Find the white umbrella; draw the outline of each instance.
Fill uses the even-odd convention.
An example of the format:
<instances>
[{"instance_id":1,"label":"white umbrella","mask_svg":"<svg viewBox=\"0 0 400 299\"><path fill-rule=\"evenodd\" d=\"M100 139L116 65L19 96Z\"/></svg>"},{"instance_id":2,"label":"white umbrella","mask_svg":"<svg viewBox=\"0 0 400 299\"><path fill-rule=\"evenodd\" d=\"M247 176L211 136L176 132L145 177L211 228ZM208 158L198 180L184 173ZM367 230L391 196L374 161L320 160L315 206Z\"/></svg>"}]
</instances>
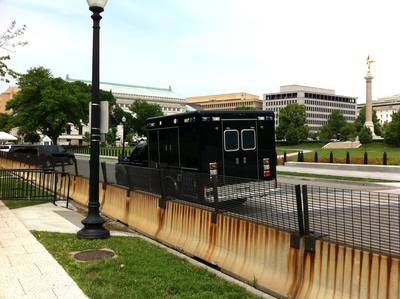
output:
<instances>
[{"instance_id":1,"label":"white umbrella","mask_svg":"<svg viewBox=\"0 0 400 299\"><path fill-rule=\"evenodd\" d=\"M0 134L0 141L16 141L19 139L14 136L5 132L1 131Z\"/></svg>"}]
</instances>

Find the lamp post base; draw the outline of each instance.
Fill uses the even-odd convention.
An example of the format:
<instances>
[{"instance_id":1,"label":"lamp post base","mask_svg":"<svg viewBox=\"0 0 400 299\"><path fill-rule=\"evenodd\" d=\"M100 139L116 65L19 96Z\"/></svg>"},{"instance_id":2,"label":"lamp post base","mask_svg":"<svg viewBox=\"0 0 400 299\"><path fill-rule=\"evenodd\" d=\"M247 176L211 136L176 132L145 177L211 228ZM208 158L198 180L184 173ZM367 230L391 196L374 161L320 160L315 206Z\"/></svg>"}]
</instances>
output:
<instances>
[{"instance_id":1,"label":"lamp post base","mask_svg":"<svg viewBox=\"0 0 400 299\"><path fill-rule=\"evenodd\" d=\"M96 239L105 239L110 237L110 233L109 230L105 229L102 224L106 221L100 216L90 215L89 216L81 221L84 226L81 230L77 232L77 235L78 239L87 239L91 240Z\"/></svg>"}]
</instances>

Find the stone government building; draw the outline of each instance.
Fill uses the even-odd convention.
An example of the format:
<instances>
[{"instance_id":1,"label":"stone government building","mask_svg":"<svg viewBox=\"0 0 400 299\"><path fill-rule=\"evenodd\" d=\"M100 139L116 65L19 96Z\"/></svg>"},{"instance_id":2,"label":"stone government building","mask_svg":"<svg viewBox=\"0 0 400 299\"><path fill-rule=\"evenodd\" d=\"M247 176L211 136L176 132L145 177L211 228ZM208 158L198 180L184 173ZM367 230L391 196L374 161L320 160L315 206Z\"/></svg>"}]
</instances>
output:
<instances>
[{"instance_id":1,"label":"stone government building","mask_svg":"<svg viewBox=\"0 0 400 299\"><path fill-rule=\"evenodd\" d=\"M212 95L201 96L191 97L186 98L187 104L191 105L201 110L234 110L240 107L250 107L254 109L262 109L262 102L259 96L243 92L239 92L237 93L231 93Z\"/></svg>"},{"instance_id":2,"label":"stone government building","mask_svg":"<svg viewBox=\"0 0 400 299\"><path fill-rule=\"evenodd\" d=\"M177 113L186 112L186 103L184 98L178 95L172 90L171 85L169 88L149 87L115 83L100 82L100 89L107 91L111 91L116 99L116 103L125 111L130 113L129 106L137 100L142 100L150 103L159 105L164 115L168 115ZM85 132L90 132L89 126L85 126L78 128L71 126L67 128L67 132L59 137L59 143L61 144L82 145L82 139ZM70 82L77 81L81 81L87 84L91 84L91 81L87 80L81 80L70 78L67 74L66 80ZM101 115L103 124L109 122L104 119L109 114L102 112ZM117 136L122 134L121 128L118 128Z\"/></svg>"},{"instance_id":3,"label":"stone government building","mask_svg":"<svg viewBox=\"0 0 400 299\"><path fill-rule=\"evenodd\" d=\"M307 123L311 132L315 133L319 132L322 126L327 123L330 114L334 111L338 111L343 114L344 118L349 122L353 122L356 118L357 104L357 97L336 95L335 90L329 89L297 85L285 85L280 87L280 91L275 93L267 93L263 95L264 110L271 110L275 112L275 125L279 126L279 114L280 110L290 104L296 103L304 105L306 109L307 119Z\"/></svg>"}]
</instances>

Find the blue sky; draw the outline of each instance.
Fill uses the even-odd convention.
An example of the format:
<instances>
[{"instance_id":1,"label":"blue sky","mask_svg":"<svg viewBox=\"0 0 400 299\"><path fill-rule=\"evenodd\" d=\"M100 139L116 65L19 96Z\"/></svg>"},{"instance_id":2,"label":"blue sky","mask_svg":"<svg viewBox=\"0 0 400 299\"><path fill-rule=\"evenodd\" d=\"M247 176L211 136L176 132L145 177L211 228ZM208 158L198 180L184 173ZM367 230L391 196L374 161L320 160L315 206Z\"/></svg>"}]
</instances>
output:
<instances>
[{"instance_id":1,"label":"blue sky","mask_svg":"<svg viewBox=\"0 0 400 299\"><path fill-rule=\"evenodd\" d=\"M359 102L365 102L365 58L369 53L377 61L373 66L374 81L373 98L400 93L397 75L400 65L400 44L398 38L398 14L400 2L390 0L372 1L290 0L201 0L109 0L103 15L101 39L101 81L163 87L172 86L174 90L183 96L189 96L241 91L257 94L278 91L280 84L301 84L333 89L339 94L359 97ZM12 66L22 73L31 67L40 65L50 68L55 76L91 79L91 21L86 0L0 0L0 28L2 32L14 18L19 25L26 24L28 28L25 38L30 44L12 54Z\"/></svg>"}]
</instances>

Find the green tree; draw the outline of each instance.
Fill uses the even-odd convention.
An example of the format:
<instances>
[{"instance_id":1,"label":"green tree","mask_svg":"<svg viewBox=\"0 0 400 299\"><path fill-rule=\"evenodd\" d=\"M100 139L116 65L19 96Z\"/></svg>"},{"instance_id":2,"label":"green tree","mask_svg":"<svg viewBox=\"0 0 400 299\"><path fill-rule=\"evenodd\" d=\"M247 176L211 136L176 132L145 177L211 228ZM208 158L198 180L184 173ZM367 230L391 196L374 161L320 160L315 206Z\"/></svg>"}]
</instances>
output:
<instances>
[{"instance_id":1,"label":"green tree","mask_svg":"<svg viewBox=\"0 0 400 299\"><path fill-rule=\"evenodd\" d=\"M364 106L359 112L358 116L355 121L357 132L360 132L363 127L364 127L365 123L366 108ZM382 128L379 121L375 110L373 110L373 115L372 119L374 127L374 131L376 135L381 136L382 134Z\"/></svg>"},{"instance_id":2,"label":"green tree","mask_svg":"<svg viewBox=\"0 0 400 299\"><path fill-rule=\"evenodd\" d=\"M125 140L126 142L131 143L133 140L133 136L134 136L132 132L130 132L126 134Z\"/></svg>"},{"instance_id":3,"label":"green tree","mask_svg":"<svg viewBox=\"0 0 400 299\"><path fill-rule=\"evenodd\" d=\"M354 141L357 136L357 131L356 127L354 123L346 123L346 124L342 129L340 133L341 133L341 140L346 141L350 141L348 140Z\"/></svg>"},{"instance_id":4,"label":"green tree","mask_svg":"<svg viewBox=\"0 0 400 299\"><path fill-rule=\"evenodd\" d=\"M15 20L10 23L5 32L0 35L0 49L2 49L9 53L13 51L16 47L22 47L28 43L24 41L19 41L18 38L24 34L26 30L26 24L18 28ZM17 72L7 66L7 62L11 59L10 55L0 56L0 81L10 82L10 78L16 78L20 75Z\"/></svg>"},{"instance_id":5,"label":"green tree","mask_svg":"<svg viewBox=\"0 0 400 299\"><path fill-rule=\"evenodd\" d=\"M346 121L344 117L340 112L335 110L330 115L328 119L327 125L331 133L331 138L338 139L338 137L342 130L346 124Z\"/></svg>"},{"instance_id":6,"label":"green tree","mask_svg":"<svg viewBox=\"0 0 400 299\"><path fill-rule=\"evenodd\" d=\"M126 131L130 131L132 125L133 117L131 113L129 112L124 111L120 106L114 104L110 118L110 127L116 127L122 123L122 118L124 117L126 118L125 129Z\"/></svg>"},{"instance_id":7,"label":"green tree","mask_svg":"<svg viewBox=\"0 0 400 299\"><path fill-rule=\"evenodd\" d=\"M298 144L307 139L309 129L306 123L306 114L305 105L293 104L289 104L284 108L280 110L279 119L279 126L276 130L277 134L277 138L283 136L289 144Z\"/></svg>"},{"instance_id":8,"label":"green tree","mask_svg":"<svg viewBox=\"0 0 400 299\"><path fill-rule=\"evenodd\" d=\"M34 144L32 143L36 143L40 141L40 135L38 133L31 131L33 132L29 132L25 134L24 138L24 142L28 142Z\"/></svg>"},{"instance_id":9,"label":"green tree","mask_svg":"<svg viewBox=\"0 0 400 299\"><path fill-rule=\"evenodd\" d=\"M240 107L236 107L235 110L256 110L256 108L248 106L238 106Z\"/></svg>"},{"instance_id":10,"label":"green tree","mask_svg":"<svg viewBox=\"0 0 400 299\"><path fill-rule=\"evenodd\" d=\"M117 130L114 126L113 128L110 128L108 132L105 136L106 141L108 145L113 145L115 143Z\"/></svg>"},{"instance_id":11,"label":"green tree","mask_svg":"<svg viewBox=\"0 0 400 299\"><path fill-rule=\"evenodd\" d=\"M11 121L12 121L12 116L6 113L0 113L0 131L4 131L7 132L11 130L13 126L12 125Z\"/></svg>"},{"instance_id":12,"label":"green tree","mask_svg":"<svg viewBox=\"0 0 400 299\"><path fill-rule=\"evenodd\" d=\"M319 136L319 134L315 132L310 132L309 134L309 138L313 140L313 141L317 141Z\"/></svg>"},{"instance_id":13,"label":"green tree","mask_svg":"<svg viewBox=\"0 0 400 299\"><path fill-rule=\"evenodd\" d=\"M392 116L392 120L386 127L384 137L387 144L395 146L400 146L400 110L399 112L393 113Z\"/></svg>"},{"instance_id":14,"label":"green tree","mask_svg":"<svg viewBox=\"0 0 400 299\"><path fill-rule=\"evenodd\" d=\"M278 126L275 131L277 141L278 140L284 140L285 138L285 133L286 133L284 129L282 128L284 127Z\"/></svg>"},{"instance_id":15,"label":"green tree","mask_svg":"<svg viewBox=\"0 0 400 299\"><path fill-rule=\"evenodd\" d=\"M361 144L366 145L372 142L372 134L371 130L366 127L364 127L360 130L359 135L359 140Z\"/></svg>"},{"instance_id":16,"label":"green tree","mask_svg":"<svg viewBox=\"0 0 400 299\"><path fill-rule=\"evenodd\" d=\"M31 68L26 74L20 76L18 86L19 84L20 90L16 96L6 104L6 108L13 110L13 122L14 127L18 127L26 132L33 131L38 131L50 137L55 145L58 137L66 128L68 123L72 123L77 128L82 122L87 123L90 97L87 85L79 81L71 82L67 82L60 78L54 78L48 69L41 67Z\"/></svg>"},{"instance_id":17,"label":"green tree","mask_svg":"<svg viewBox=\"0 0 400 299\"><path fill-rule=\"evenodd\" d=\"M151 117L162 116L163 114L160 106L156 104L151 104L147 102L140 100L136 100L130 107L130 109L134 116L133 115L132 122L132 127L133 131L137 133L140 136L145 134L146 124L146 120Z\"/></svg>"},{"instance_id":18,"label":"green tree","mask_svg":"<svg viewBox=\"0 0 400 299\"><path fill-rule=\"evenodd\" d=\"M83 141L84 142L88 144L90 144L91 138L91 136L89 132L85 132L82 139Z\"/></svg>"},{"instance_id":19,"label":"green tree","mask_svg":"<svg viewBox=\"0 0 400 299\"><path fill-rule=\"evenodd\" d=\"M319 138L321 142L326 143L330 142L332 135L332 134L328 125L326 124L324 125L323 125L321 129L319 134Z\"/></svg>"}]
</instances>

